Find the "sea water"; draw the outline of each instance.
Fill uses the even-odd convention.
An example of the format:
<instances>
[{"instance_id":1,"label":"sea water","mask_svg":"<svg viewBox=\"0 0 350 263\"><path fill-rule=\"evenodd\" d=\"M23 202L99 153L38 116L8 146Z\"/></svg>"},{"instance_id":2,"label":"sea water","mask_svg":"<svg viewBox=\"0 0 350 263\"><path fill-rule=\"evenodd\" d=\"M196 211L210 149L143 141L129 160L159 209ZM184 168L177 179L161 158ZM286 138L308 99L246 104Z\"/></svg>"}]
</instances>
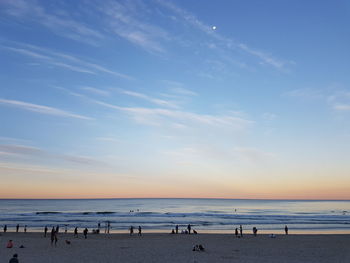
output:
<instances>
[{"instance_id":1,"label":"sea water","mask_svg":"<svg viewBox=\"0 0 350 263\"><path fill-rule=\"evenodd\" d=\"M289 227L291 233L350 233L350 201L298 200L248 200L226 199L90 199L70 200L62 199L38 200L26 199L20 200L0 199L0 227L7 225L9 231L14 231L16 225L20 224L20 231L23 231L23 225L27 226L28 231L42 231L44 226L50 227L59 225L62 229L67 228L70 232L74 227L96 229L99 222L103 233L106 222L110 222L112 232L126 232L131 225L135 227L141 226L147 232L170 232L178 224L180 231L189 224L199 232L223 232L232 233L235 228L242 224L244 230L251 232L252 227L257 227L260 233L283 233L285 224Z\"/></svg>"}]
</instances>

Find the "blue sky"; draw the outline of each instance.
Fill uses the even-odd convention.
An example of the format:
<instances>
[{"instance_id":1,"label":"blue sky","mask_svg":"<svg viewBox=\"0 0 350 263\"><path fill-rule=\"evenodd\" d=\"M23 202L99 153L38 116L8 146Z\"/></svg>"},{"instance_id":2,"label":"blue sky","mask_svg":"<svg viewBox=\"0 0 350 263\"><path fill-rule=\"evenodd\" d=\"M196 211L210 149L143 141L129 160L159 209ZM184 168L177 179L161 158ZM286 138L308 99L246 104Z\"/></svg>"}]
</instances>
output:
<instances>
[{"instance_id":1,"label":"blue sky","mask_svg":"<svg viewBox=\"0 0 350 263\"><path fill-rule=\"evenodd\" d=\"M350 51L350 4L346 1L131 1L41 1L1 0L0 5L0 53L1 57L0 80L0 169L2 197L204 197L251 198L349 198L350 185L348 156L350 156L350 78L349 69Z\"/></svg>"}]
</instances>

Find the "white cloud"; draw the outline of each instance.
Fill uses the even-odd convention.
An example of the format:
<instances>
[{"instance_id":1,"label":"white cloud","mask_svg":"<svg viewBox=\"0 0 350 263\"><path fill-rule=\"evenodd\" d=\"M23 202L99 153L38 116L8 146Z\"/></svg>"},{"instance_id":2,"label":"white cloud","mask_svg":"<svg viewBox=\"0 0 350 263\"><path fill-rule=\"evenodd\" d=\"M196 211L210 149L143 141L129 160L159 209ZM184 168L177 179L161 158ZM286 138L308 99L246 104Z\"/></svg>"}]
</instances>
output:
<instances>
[{"instance_id":1,"label":"white cloud","mask_svg":"<svg viewBox=\"0 0 350 263\"><path fill-rule=\"evenodd\" d=\"M178 108L178 106L173 102L156 98L140 93L132 91L126 90L120 90L120 92L126 95L139 98L150 102L157 105L162 106L173 108Z\"/></svg>"},{"instance_id":2,"label":"white cloud","mask_svg":"<svg viewBox=\"0 0 350 263\"><path fill-rule=\"evenodd\" d=\"M92 87L87 86L79 88L86 91L87 91L91 93L99 95L106 96L110 95L110 93L108 91L99 89Z\"/></svg>"},{"instance_id":3,"label":"white cloud","mask_svg":"<svg viewBox=\"0 0 350 263\"><path fill-rule=\"evenodd\" d=\"M18 108L25 110L34 112L42 114L55 116L71 118L87 120L92 120L92 118L85 116L72 113L60 109L42 105L34 104L26 102L14 100L1 99L0 97L0 104Z\"/></svg>"},{"instance_id":4,"label":"white cloud","mask_svg":"<svg viewBox=\"0 0 350 263\"><path fill-rule=\"evenodd\" d=\"M260 59L264 63L272 66L280 70L284 69L286 65L295 64L295 62L289 61L284 61L276 58L271 55L260 50L254 49L243 43L239 43L232 39L219 34L217 31L212 30L212 26L206 24L197 18L196 16L168 1L161 0L157 0L157 3L171 11L181 17L176 21L180 21L187 24L204 33L217 41L217 44L220 44L220 48L227 48L235 50L240 50L255 57ZM207 46L212 49L216 49L217 45L211 43Z\"/></svg>"},{"instance_id":5,"label":"white cloud","mask_svg":"<svg viewBox=\"0 0 350 263\"><path fill-rule=\"evenodd\" d=\"M45 48L33 45L20 43L14 43L18 47L0 46L2 49L8 50L40 60L48 64L55 66L60 67L71 70L76 72L92 74L96 75L98 73L105 73L113 75L119 78L127 79L129 80L133 78L125 74L120 73L97 64L89 62L71 55L55 51L50 50Z\"/></svg>"},{"instance_id":6,"label":"white cloud","mask_svg":"<svg viewBox=\"0 0 350 263\"><path fill-rule=\"evenodd\" d=\"M9 1L4 1L0 2L2 6L2 11L8 15L16 17L21 20L27 19L28 21L35 22L49 29L54 33L64 37L72 39L86 43L94 45L100 40L105 37L98 31L82 23L76 21L71 18L74 17L70 14L67 14L65 11L59 12L60 11L57 6L51 9L56 10L56 14L51 13L42 6L35 1L25 0L13 0Z\"/></svg>"}]
</instances>

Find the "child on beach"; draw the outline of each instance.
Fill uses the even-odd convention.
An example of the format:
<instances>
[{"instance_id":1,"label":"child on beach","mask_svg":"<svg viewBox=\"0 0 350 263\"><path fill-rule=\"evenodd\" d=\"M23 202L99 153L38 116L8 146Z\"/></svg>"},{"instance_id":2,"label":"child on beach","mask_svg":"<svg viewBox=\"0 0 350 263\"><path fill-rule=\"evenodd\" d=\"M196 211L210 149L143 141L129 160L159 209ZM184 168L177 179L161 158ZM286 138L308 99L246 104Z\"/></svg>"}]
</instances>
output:
<instances>
[{"instance_id":1,"label":"child on beach","mask_svg":"<svg viewBox=\"0 0 350 263\"><path fill-rule=\"evenodd\" d=\"M7 244L6 248L12 248L13 247L13 243L12 240L9 240Z\"/></svg>"}]
</instances>

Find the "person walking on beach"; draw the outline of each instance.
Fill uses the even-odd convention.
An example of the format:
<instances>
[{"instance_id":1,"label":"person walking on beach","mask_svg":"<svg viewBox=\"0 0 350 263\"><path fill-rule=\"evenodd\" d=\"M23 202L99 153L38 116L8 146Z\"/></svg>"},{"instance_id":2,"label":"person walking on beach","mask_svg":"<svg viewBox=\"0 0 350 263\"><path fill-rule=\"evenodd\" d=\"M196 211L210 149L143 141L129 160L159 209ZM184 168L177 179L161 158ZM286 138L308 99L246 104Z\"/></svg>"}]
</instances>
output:
<instances>
[{"instance_id":1,"label":"person walking on beach","mask_svg":"<svg viewBox=\"0 0 350 263\"><path fill-rule=\"evenodd\" d=\"M243 229L241 224L239 228L240 232L240 236L243 237Z\"/></svg>"},{"instance_id":2,"label":"person walking on beach","mask_svg":"<svg viewBox=\"0 0 350 263\"><path fill-rule=\"evenodd\" d=\"M285 234L288 235L288 228L286 224L285 227Z\"/></svg>"},{"instance_id":3,"label":"person walking on beach","mask_svg":"<svg viewBox=\"0 0 350 263\"><path fill-rule=\"evenodd\" d=\"M4 226L3 230L5 234L7 231L7 225L4 225Z\"/></svg>"},{"instance_id":4,"label":"person walking on beach","mask_svg":"<svg viewBox=\"0 0 350 263\"><path fill-rule=\"evenodd\" d=\"M177 224L175 228L175 233L178 234L178 230L179 226Z\"/></svg>"},{"instance_id":5,"label":"person walking on beach","mask_svg":"<svg viewBox=\"0 0 350 263\"><path fill-rule=\"evenodd\" d=\"M142 236L142 229L140 225L138 228L138 236Z\"/></svg>"},{"instance_id":6,"label":"person walking on beach","mask_svg":"<svg viewBox=\"0 0 350 263\"><path fill-rule=\"evenodd\" d=\"M44 237L46 237L48 229L47 226L45 226L44 231Z\"/></svg>"},{"instance_id":7,"label":"person walking on beach","mask_svg":"<svg viewBox=\"0 0 350 263\"><path fill-rule=\"evenodd\" d=\"M19 263L18 259L18 255L16 254L12 255L14 256L9 260L9 263Z\"/></svg>"},{"instance_id":8,"label":"person walking on beach","mask_svg":"<svg viewBox=\"0 0 350 263\"><path fill-rule=\"evenodd\" d=\"M87 239L87 236L88 230L86 227L83 232L85 239Z\"/></svg>"},{"instance_id":9,"label":"person walking on beach","mask_svg":"<svg viewBox=\"0 0 350 263\"><path fill-rule=\"evenodd\" d=\"M191 232L191 225L189 223L187 227L188 230L188 234L192 233Z\"/></svg>"},{"instance_id":10,"label":"person walking on beach","mask_svg":"<svg viewBox=\"0 0 350 263\"><path fill-rule=\"evenodd\" d=\"M75 227L74 232L74 237L78 238L78 229L79 228Z\"/></svg>"},{"instance_id":11,"label":"person walking on beach","mask_svg":"<svg viewBox=\"0 0 350 263\"><path fill-rule=\"evenodd\" d=\"M238 237L238 228L235 228L235 236Z\"/></svg>"},{"instance_id":12,"label":"person walking on beach","mask_svg":"<svg viewBox=\"0 0 350 263\"><path fill-rule=\"evenodd\" d=\"M134 227L132 226L131 225L129 231L130 229L130 237L133 233Z\"/></svg>"},{"instance_id":13,"label":"person walking on beach","mask_svg":"<svg viewBox=\"0 0 350 263\"><path fill-rule=\"evenodd\" d=\"M19 224L17 224L16 227L16 233L20 232L19 231Z\"/></svg>"}]
</instances>

